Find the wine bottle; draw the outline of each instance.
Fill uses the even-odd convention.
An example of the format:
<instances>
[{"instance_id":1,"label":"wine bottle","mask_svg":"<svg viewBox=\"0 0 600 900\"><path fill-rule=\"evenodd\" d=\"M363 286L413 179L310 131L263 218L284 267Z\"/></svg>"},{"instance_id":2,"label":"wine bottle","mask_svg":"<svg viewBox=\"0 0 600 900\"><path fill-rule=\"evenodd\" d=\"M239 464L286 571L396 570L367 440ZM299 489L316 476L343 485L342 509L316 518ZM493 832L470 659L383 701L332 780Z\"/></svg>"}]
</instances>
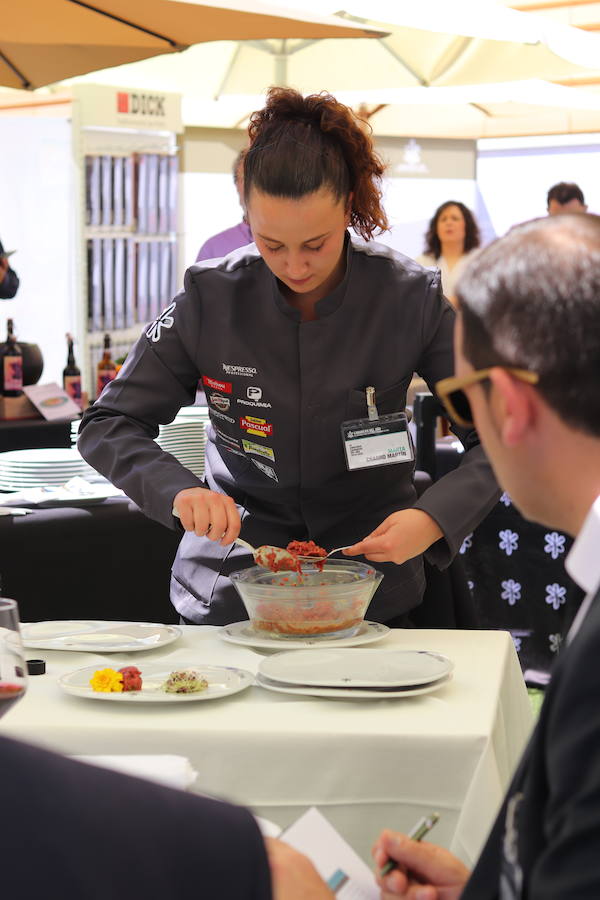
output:
<instances>
[{"instance_id":1,"label":"wine bottle","mask_svg":"<svg viewBox=\"0 0 600 900\"><path fill-rule=\"evenodd\" d=\"M64 389L71 399L81 408L82 404L82 392L81 373L75 361L73 346L73 338L71 334L66 334L68 350L67 364L63 370L63 385Z\"/></svg>"},{"instance_id":2,"label":"wine bottle","mask_svg":"<svg viewBox=\"0 0 600 900\"><path fill-rule=\"evenodd\" d=\"M99 397L104 387L112 381L116 377L117 371L116 363L113 361L111 353L111 336L107 332L104 337L104 351L102 359L99 362L97 368L97 397Z\"/></svg>"},{"instance_id":3,"label":"wine bottle","mask_svg":"<svg viewBox=\"0 0 600 900\"><path fill-rule=\"evenodd\" d=\"M23 381L23 362L22 351L16 340L14 333L13 319L9 318L7 322L7 338L4 346L0 349L0 353L2 365L2 394L6 397L16 397L22 395Z\"/></svg>"}]
</instances>

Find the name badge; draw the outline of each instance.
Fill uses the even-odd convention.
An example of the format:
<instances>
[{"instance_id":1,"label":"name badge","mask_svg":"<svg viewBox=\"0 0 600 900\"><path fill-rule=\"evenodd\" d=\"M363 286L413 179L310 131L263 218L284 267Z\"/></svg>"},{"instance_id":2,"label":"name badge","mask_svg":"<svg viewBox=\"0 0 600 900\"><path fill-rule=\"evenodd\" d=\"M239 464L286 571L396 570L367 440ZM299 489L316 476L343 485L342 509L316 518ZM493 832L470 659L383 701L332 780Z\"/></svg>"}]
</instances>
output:
<instances>
[{"instance_id":1,"label":"name badge","mask_svg":"<svg viewBox=\"0 0 600 900\"><path fill-rule=\"evenodd\" d=\"M342 423L341 428L347 467L349 471L386 465L411 462L415 459L406 414L398 412L375 418L363 418Z\"/></svg>"}]
</instances>

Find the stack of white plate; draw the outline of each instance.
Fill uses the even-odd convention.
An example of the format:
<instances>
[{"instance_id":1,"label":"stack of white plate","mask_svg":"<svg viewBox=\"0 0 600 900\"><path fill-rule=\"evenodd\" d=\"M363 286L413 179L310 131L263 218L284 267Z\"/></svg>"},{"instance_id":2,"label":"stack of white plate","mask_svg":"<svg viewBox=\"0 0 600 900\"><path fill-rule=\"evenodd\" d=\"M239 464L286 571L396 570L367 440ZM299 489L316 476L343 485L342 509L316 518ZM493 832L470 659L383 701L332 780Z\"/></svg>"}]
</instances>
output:
<instances>
[{"instance_id":1,"label":"stack of white plate","mask_svg":"<svg viewBox=\"0 0 600 900\"><path fill-rule=\"evenodd\" d=\"M204 406L192 406L182 408L172 423L160 426L157 442L161 448L174 456L183 465L201 479L204 474L204 453L206 440L205 427L209 421L208 408ZM76 419L71 424L71 438L72 446L76 445L80 420Z\"/></svg>"},{"instance_id":2,"label":"stack of white plate","mask_svg":"<svg viewBox=\"0 0 600 900\"><path fill-rule=\"evenodd\" d=\"M286 693L345 699L383 699L413 697L438 690L448 683L454 666L451 660L437 652L370 649L330 649L297 650L275 654L261 661L256 679L258 684L267 690Z\"/></svg>"},{"instance_id":3,"label":"stack of white plate","mask_svg":"<svg viewBox=\"0 0 600 900\"><path fill-rule=\"evenodd\" d=\"M206 439L206 426L209 421L208 408L200 406L191 406L182 408L172 423L160 426L159 435L156 440L160 447L171 454L184 466L199 478L204 476L204 455Z\"/></svg>"},{"instance_id":4,"label":"stack of white plate","mask_svg":"<svg viewBox=\"0 0 600 900\"><path fill-rule=\"evenodd\" d=\"M11 451L0 453L0 491L18 491L44 485L61 486L77 475L86 479L97 478L97 473L81 456L75 448L43 448Z\"/></svg>"}]
</instances>

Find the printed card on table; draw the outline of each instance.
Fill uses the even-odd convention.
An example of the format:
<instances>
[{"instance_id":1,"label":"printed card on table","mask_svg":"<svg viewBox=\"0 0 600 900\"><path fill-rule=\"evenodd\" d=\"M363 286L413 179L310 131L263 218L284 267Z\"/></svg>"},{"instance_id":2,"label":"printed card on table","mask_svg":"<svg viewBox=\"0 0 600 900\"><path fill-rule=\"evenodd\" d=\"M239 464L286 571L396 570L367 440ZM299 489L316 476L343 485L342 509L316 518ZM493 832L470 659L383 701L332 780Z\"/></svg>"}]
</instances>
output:
<instances>
[{"instance_id":1,"label":"printed card on table","mask_svg":"<svg viewBox=\"0 0 600 900\"><path fill-rule=\"evenodd\" d=\"M49 383L42 385L38 384L23 387L23 392L46 420L51 421L72 419L81 415L81 409L57 383Z\"/></svg>"}]
</instances>

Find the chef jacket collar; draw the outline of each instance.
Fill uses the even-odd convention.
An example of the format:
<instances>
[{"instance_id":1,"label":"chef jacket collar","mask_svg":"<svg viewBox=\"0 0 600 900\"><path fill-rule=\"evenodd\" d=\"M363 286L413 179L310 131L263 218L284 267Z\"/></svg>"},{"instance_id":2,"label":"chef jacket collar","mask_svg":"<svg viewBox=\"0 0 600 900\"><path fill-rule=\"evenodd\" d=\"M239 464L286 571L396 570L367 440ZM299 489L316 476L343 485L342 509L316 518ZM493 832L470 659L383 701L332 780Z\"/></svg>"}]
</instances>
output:
<instances>
[{"instance_id":1,"label":"chef jacket collar","mask_svg":"<svg viewBox=\"0 0 600 900\"><path fill-rule=\"evenodd\" d=\"M344 299L349 279L352 257L352 244L349 233L346 231L345 240L346 266L344 278L334 290L316 303L315 308L318 319L331 314L340 307ZM298 322L302 321L300 311L291 306L284 296L279 286L280 281L272 274L274 297L278 308L288 317Z\"/></svg>"}]
</instances>

